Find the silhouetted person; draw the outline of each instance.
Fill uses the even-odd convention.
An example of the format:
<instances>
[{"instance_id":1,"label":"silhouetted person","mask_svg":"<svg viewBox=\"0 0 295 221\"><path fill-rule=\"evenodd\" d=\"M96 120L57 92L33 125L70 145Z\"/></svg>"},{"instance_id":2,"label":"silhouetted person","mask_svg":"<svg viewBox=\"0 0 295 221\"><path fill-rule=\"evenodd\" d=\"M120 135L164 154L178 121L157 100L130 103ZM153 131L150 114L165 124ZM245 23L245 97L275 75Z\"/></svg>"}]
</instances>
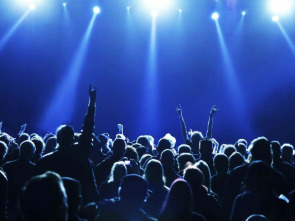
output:
<instances>
[{"instance_id":1,"label":"silhouetted person","mask_svg":"<svg viewBox=\"0 0 295 221\"><path fill-rule=\"evenodd\" d=\"M294 149L292 145L288 144L284 144L281 148L281 156L283 161L292 165L295 166L295 164L292 159L293 153L293 149Z\"/></svg>"},{"instance_id":2,"label":"silhouetted person","mask_svg":"<svg viewBox=\"0 0 295 221\"><path fill-rule=\"evenodd\" d=\"M99 221L108 221L112 220L121 221L127 221L134 220L138 221L149 220L155 220L151 216L147 215L142 209L143 205L148 193L148 183L143 178L138 175L132 175L128 175L123 178L119 190L119 198L115 198L107 201L103 204L100 212L96 220Z\"/></svg>"},{"instance_id":3,"label":"silhouetted person","mask_svg":"<svg viewBox=\"0 0 295 221\"><path fill-rule=\"evenodd\" d=\"M170 150L166 150L162 152L161 157L160 157L164 172L164 175L166 179L166 186L169 187L170 187L174 180L175 180L180 177L179 176L175 170L175 159L172 151Z\"/></svg>"},{"instance_id":4,"label":"silhouetted person","mask_svg":"<svg viewBox=\"0 0 295 221\"><path fill-rule=\"evenodd\" d=\"M152 159L147 163L144 174L144 178L148 181L149 185L149 190L151 190L150 196L148 198L144 207L144 210L148 213L157 218L162 208L162 206L165 200L168 193L169 189L165 184L165 180L164 175L162 164L157 160Z\"/></svg>"},{"instance_id":5,"label":"silhouetted person","mask_svg":"<svg viewBox=\"0 0 295 221\"><path fill-rule=\"evenodd\" d=\"M105 182L100 186L99 191L99 201L106 199L115 198L113 197L118 197L118 190L122 179L127 173L127 169L124 163L120 161L113 164L111 171L111 173L107 182Z\"/></svg>"},{"instance_id":6,"label":"silhouetted person","mask_svg":"<svg viewBox=\"0 0 295 221\"><path fill-rule=\"evenodd\" d=\"M0 168L3 164L8 151L8 148L5 142L1 141L0 142Z\"/></svg>"},{"instance_id":7,"label":"silhouetted person","mask_svg":"<svg viewBox=\"0 0 295 221\"><path fill-rule=\"evenodd\" d=\"M45 144L44 144L43 140L37 138L33 138L31 141L35 144L36 150L32 160L33 163L37 163L39 159L41 159L43 155L45 147Z\"/></svg>"},{"instance_id":8,"label":"silhouetted person","mask_svg":"<svg viewBox=\"0 0 295 221\"><path fill-rule=\"evenodd\" d=\"M226 155L227 155L228 159L236 150L236 149L234 145L227 145L224 149L223 153Z\"/></svg>"},{"instance_id":9,"label":"silhouetted person","mask_svg":"<svg viewBox=\"0 0 295 221\"><path fill-rule=\"evenodd\" d=\"M191 147L189 145L183 144L179 146L178 149L178 153L179 155L183 153L191 153Z\"/></svg>"},{"instance_id":10,"label":"silhouetted person","mask_svg":"<svg viewBox=\"0 0 295 221\"><path fill-rule=\"evenodd\" d=\"M262 215L255 214L250 216L245 220L248 221L269 221L266 217Z\"/></svg>"},{"instance_id":11,"label":"silhouetted person","mask_svg":"<svg viewBox=\"0 0 295 221\"><path fill-rule=\"evenodd\" d=\"M83 219L82 219L78 216L79 210L80 212L80 207L82 206L83 198L81 194L81 187L79 181L68 177L62 177L63 184L66 192L67 197L68 211L68 221L87 221Z\"/></svg>"},{"instance_id":12,"label":"silhouetted person","mask_svg":"<svg viewBox=\"0 0 295 221\"><path fill-rule=\"evenodd\" d=\"M180 176L183 176L183 172L186 167L195 163L195 159L192 154L188 153L184 153L180 154L177 158L178 172L179 177Z\"/></svg>"},{"instance_id":13,"label":"silhouetted person","mask_svg":"<svg viewBox=\"0 0 295 221\"><path fill-rule=\"evenodd\" d=\"M204 138L200 140L200 158L196 161L202 160L206 162L209 167L211 174L212 174L216 173L214 171L213 160L214 156L212 152L213 152L213 145L212 140L207 138Z\"/></svg>"},{"instance_id":14,"label":"silhouetted person","mask_svg":"<svg viewBox=\"0 0 295 221\"><path fill-rule=\"evenodd\" d=\"M49 153L54 152L56 149L57 143L57 139L54 135L53 137L48 138L46 142L44 154L45 155Z\"/></svg>"},{"instance_id":15,"label":"silhouetted person","mask_svg":"<svg viewBox=\"0 0 295 221\"><path fill-rule=\"evenodd\" d=\"M199 160L201 161L198 161L195 165L196 167L202 171L204 178L203 184L207 189L210 194L211 192L211 173L209 167L205 161Z\"/></svg>"},{"instance_id":16,"label":"silhouetted person","mask_svg":"<svg viewBox=\"0 0 295 221\"><path fill-rule=\"evenodd\" d=\"M243 165L245 162L243 156L238 152L234 152L229 158L229 169L232 170L239 166Z\"/></svg>"},{"instance_id":17,"label":"silhouetted person","mask_svg":"<svg viewBox=\"0 0 295 221\"><path fill-rule=\"evenodd\" d=\"M264 215L271 221L283 220L286 221L291 220L291 214L287 203L277 197L274 191L273 182L273 173L271 167L265 163L261 161L253 161L248 168L246 179L246 191L242 194L238 195L235 200L232 210L231 219L233 221L243 221L252 214L260 214Z\"/></svg>"},{"instance_id":18,"label":"silhouetted person","mask_svg":"<svg viewBox=\"0 0 295 221\"><path fill-rule=\"evenodd\" d=\"M172 147L171 148L171 143L168 139L164 138L161 138L158 143L157 150L159 154L158 153L159 157L163 151L167 149L171 149Z\"/></svg>"},{"instance_id":19,"label":"silhouetted person","mask_svg":"<svg viewBox=\"0 0 295 221\"><path fill-rule=\"evenodd\" d=\"M198 214L193 212L193 203L192 192L190 186L186 181L181 179L176 179L171 186L170 190L167 197L161 214L159 217L159 221L181 221L185 220L188 221L192 221L205 220L204 217Z\"/></svg>"},{"instance_id":20,"label":"silhouetted person","mask_svg":"<svg viewBox=\"0 0 295 221\"><path fill-rule=\"evenodd\" d=\"M34 170L35 164L31 162L35 152L35 144L31 141L24 141L20 146L20 152L19 159L14 161L7 162L3 166L4 171L6 172L9 183L8 188L8 212L9 218L18 217L17 208L17 200L21 189L27 180L29 180L34 174Z\"/></svg>"},{"instance_id":21,"label":"silhouetted person","mask_svg":"<svg viewBox=\"0 0 295 221\"><path fill-rule=\"evenodd\" d=\"M214 158L214 166L216 173L211 179L212 183L212 191L218 195L219 197L219 201L222 202L222 199L225 188L226 182L228 178L229 175L228 174L229 162L228 157L224 154L218 153L220 154L216 154Z\"/></svg>"},{"instance_id":22,"label":"silhouetted person","mask_svg":"<svg viewBox=\"0 0 295 221\"><path fill-rule=\"evenodd\" d=\"M8 186L8 182L7 178L5 174L1 169L0 171L0 220L6 221L7 219L7 198Z\"/></svg>"}]
</instances>

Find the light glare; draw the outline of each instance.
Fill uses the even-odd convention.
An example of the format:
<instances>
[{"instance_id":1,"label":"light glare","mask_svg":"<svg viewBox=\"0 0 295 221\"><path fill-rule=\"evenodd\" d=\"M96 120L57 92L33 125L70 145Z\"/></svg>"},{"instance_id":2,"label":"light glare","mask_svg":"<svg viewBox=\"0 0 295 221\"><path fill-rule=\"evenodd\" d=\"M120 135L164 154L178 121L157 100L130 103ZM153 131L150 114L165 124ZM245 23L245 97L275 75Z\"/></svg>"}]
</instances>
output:
<instances>
[{"instance_id":1,"label":"light glare","mask_svg":"<svg viewBox=\"0 0 295 221\"><path fill-rule=\"evenodd\" d=\"M93 9L93 13L95 14L99 14L101 11L99 7L97 6L96 5Z\"/></svg>"},{"instance_id":2,"label":"light glare","mask_svg":"<svg viewBox=\"0 0 295 221\"><path fill-rule=\"evenodd\" d=\"M65 1L63 4L63 5L65 8L67 4L66 3Z\"/></svg>"},{"instance_id":3,"label":"light glare","mask_svg":"<svg viewBox=\"0 0 295 221\"><path fill-rule=\"evenodd\" d=\"M30 10L35 10L36 8L35 4L30 4L29 6Z\"/></svg>"},{"instance_id":4,"label":"light glare","mask_svg":"<svg viewBox=\"0 0 295 221\"><path fill-rule=\"evenodd\" d=\"M279 21L279 17L280 16L276 15L272 17L273 22L278 22Z\"/></svg>"},{"instance_id":5,"label":"light glare","mask_svg":"<svg viewBox=\"0 0 295 221\"><path fill-rule=\"evenodd\" d=\"M219 18L219 13L218 12L214 12L211 17L213 20L218 20Z\"/></svg>"},{"instance_id":6,"label":"light glare","mask_svg":"<svg viewBox=\"0 0 295 221\"><path fill-rule=\"evenodd\" d=\"M290 13L293 7L293 0L271 0L270 2L270 6L269 6L271 13L275 13L276 14L281 15Z\"/></svg>"}]
</instances>

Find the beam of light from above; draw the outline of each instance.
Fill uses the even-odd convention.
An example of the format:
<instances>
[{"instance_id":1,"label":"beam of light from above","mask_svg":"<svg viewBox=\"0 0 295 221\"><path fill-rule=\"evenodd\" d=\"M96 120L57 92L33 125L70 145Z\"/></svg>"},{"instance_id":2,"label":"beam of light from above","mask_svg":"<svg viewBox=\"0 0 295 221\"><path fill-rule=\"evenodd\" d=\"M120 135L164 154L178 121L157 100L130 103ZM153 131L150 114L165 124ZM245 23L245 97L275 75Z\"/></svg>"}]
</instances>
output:
<instances>
[{"instance_id":1,"label":"beam of light from above","mask_svg":"<svg viewBox=\"0 0 295 221\"><path fill-rule=\"evenodd\" d=\"M294 5L294 0L272 0L268 2L269 4L269 8L270 12L275 14L282 15L286 15L292 12Z\"/></svg>"},{"instance_id":2,"label":"beam of light from above","mask_svg":"<svg viewBox=\"0 0 295 221\"><path fill-rule=\"evenodd\" d=\"M217 20L219 19L219 13L218 12L214 12L213 14L212 12L211 18L216 21Z\"/></svg>"},{"instance_id":3,"label":"beam of light from above","mask_svg":"<svg viewBox=\"0 0 295 221\"><path fill-rule=\"evenodd\" d=\"M18 21L14 23L14 24L2 38L1 36L0 43L0 54L2 50L5 46L9 40L13 35L17 29L24 20L28 15L31 11L30 9L26 11Z\"/></svg>"},{"instance_id":4,"label":"beam of light from above","mask_svg":"<svg viewBox=\"0 0 295 221\"><path fill-rule=\"evenodd\" d=\"M75 104L76 94L80 76L82 71L83 66L85 62L89 41L97 14L93 14L92 18L81 41L79 46L67 71L64 78L60 83L53 97L51 102L45 110L43 118L40 122L39 128L43 131L47 130L51 131L55 130L58 125L65 123L70 122L73 116L75 108Z\"/></svg>"},{"instance_id":5,"label":"beam of light from above","mask_svg":"<svg viewBox=\"0 0 295 221\"><path fill-rule=\"evenodd\" d=\"M288 34L280 23L279 21L277 22L276 22L285 39L293 54L295 57L295 45L293 41L291 39Z\"/></svg>"},{"instance_id":6,"label":"beam of light from above","mask_svg":"<svg viewBox=\"0 0 295 221\"><path fill-rule=\"evenodd\" d=\"M223 35L222 31L219 24L218 20L215 20L216 27L220 46L221 48L222 55L224 67L224 72L226 75L228 87L230 91L229 91L232 96L232 102L235 106L236 111L238 118L239 121L244 124L245 129L248 134L252 136L253 131L251 126L247 119L249 119L245 103L244 102L244 98L241 92L241 90L239 82L237 78L237 73L232 63L230 55L225 41Z\"/></svg>"}]
</instances>

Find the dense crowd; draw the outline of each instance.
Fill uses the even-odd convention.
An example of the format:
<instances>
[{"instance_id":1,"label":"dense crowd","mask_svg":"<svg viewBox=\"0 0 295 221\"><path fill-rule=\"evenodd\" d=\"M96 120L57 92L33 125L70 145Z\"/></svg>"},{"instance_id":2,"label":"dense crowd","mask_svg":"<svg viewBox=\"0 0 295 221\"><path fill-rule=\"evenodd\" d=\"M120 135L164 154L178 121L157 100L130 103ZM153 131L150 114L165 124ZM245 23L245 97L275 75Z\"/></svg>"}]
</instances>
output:
<instances>
[{"instance_id":1,"label":"dense crowd","mask_svg":"<svg viewBox=\"0 0 295 221\"><path fill-rule=\"evenodd\" d=\"M12 136L0 130L0 220L49 221L76 221L80 220L97 221L135 221L148 220L171 221L192 221L196 220L219 221L253 221L258 220L283 221L295 220L295 178L294 147L290 144L281 144L277 141L271 141L264 137L258 137L249 143L243 138L232 144L220 144L212 137L213 119L218 109L211 107L206 137L199 131L187 131L180 104L177 108L184 140L182 145L176 146L176 139L168 133L155 144L153 136L141 135L134 141L128 140L123 132L123 125L118 124L118 133L112 141L108 133L94 135L96 100L96 89L89 87L89 102L81 132L77 134L70 125L62 125L58 127L55 134L47 134L43 137L36 133L30 134L26 133L26 125L22 126L17 136Z\"/></svg>"}]
</instances>

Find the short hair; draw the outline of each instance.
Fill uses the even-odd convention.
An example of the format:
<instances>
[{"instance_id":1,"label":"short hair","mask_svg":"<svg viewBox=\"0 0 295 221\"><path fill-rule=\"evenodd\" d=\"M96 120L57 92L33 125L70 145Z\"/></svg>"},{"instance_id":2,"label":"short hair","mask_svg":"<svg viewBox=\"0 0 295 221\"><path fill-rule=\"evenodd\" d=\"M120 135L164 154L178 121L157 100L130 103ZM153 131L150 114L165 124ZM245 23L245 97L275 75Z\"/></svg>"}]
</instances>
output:
<instances>
[{"instance_id":1,"label":"short hair","mask_svg":"<svg viewBox=\"0 0 295 221\"><path fill-rule=\"evenodd\" d=\"M184 172L184 179L192 186L190 187L195 187L195 185L197 185L199 186L203 184L204 180L204 176L202 172L199 168L193 167L188 167Z\"/></svg>"},{"instance_id":2,"label":"short hair","mask_svg":"<svg viewBox=\"0 0 295 221\"><path fill-rule=\"evenodd\" d=\"M30 160L32 159L35 153L36 149L35 144L31 141L27 140L27 141L22 142L20 146L20 148L19 157L23 159Z\"/></svg>"},{"instance_id":3,"label":"short hair","mask_svg":"<svg viewBox=\"0 0 295 221\"><path fill-rule=\"evenodd\" d=\"M225 146L223 153L224 151L225 156L226 154L228 158L236 151L236 149L234 145L226 145L226 148Z\"/></svg>"},{"instance_id":4,"label":"short hair","mask_svg":"<svg viewBox=\"0 0 295 221\"><path fill-rule=\"evenodd\" d=\"M207 138L202 138L200 141L200 153L203 154L211 154L213 149L213 143L211 139Z\"/></svg>"},{"instance_id":5,"label":"short hair","mask_svg":"<svg viewBox=\"0 0 295 221\"><path fill-rule=\"evenodd\" d=\"M142 135L138 137L136 143L138 143L146 147L150 147L153 148L154 138L152 136L148 135Z\"/></svg>"},{"instance_id":6,"label":"short hair","mask_svg":"<svg viewBox=\"0 0 295 221\"><path fill-rule=\"evenodd\" d=\"M127 159L132 159L136 161L140 160L138 158L138 154L135 148L131 146L127 146L126 149L125 153L125 157L129 158Z\"/></svg>"},{"instance_id":7,"label":"short hair","mask_svg":"<svg viewBox=\"0 0 295 221\"><path fill-rule=\"evenodd\" d=\"M120 138L116 139L113 143L113 149L112 147L113 152L120 155L124 155L126 148L126 144L125 140L124 140Z\"/></svg>"},{"instance_id":8,"label":"short hair","mask_svg":"<svg viewBox=\"0 0 295 221\"><path fill-rule=\"evenodd\" d=\"M43 141L43 140L37 138L33 138L31 141L35 144L36 149L35 154L39 154L42 155L44 151L45 147L45 145Z\"/></svg>"},{"instance_id":9,"label":"short hair","mask_svg":"<svg viewBox=\"0 0 295 221\"><path fill-rule=\"evenodd\" d=\"M215 155L214 160L214 167L217 172L228 172L229 164L229 160L227 156L227 155L220 153L219 153Z\"/></svg>"},{"instance_id":10,"label":"short hair","mask_svg":"<svg viewBox=\"0 0 295 221\"><path fill-rule=\"evenodd\" d=\"M123 177L127 174L127 169L124 163L120 161L121 162L118 162L114 163L111 169L110 177L108 181L108 183L113 182L120 182Z\"/></svg>"},{"instance_id":11,"label":"short hair","mask_svg":"<svg viewBox=\"0 0 295 221\"><path fill-rule=\"evenodd\" d=\"M229 164L230 170L232 170L237 167L243 165L245 162L243 157L239 152L235 152L230 156L229 160Z\"/></svg>"},{"instance_id":12,"label":"short hair","mask_svg":"<svg viewBox=\"0 0 295 221\"><path fill-rule=\"evenodd\" d=\"M281 146L279 142L277 141L272 141L271 143L271 147L273 154L274 158L280 158L281 152Z\"/></svg>"},{"instance_id":13,"label":"short hair","mask_svg":"<svg viewBox=\"0 0 295 221\"><path fill-rule=\"evenodd\" d=\"M47 172L43 174L32 178L25 184L20 193L19 203L21 212L25 221L34 221L41 220L48 221L53 220L62 221L66 220L67 214L67 198L61 177L57 173L51 172Z\"/></svg>"},{"instance_id":14,"label":"short hair","mask_svg":"<svg viewBox=\"0 0 295 221\"><path fill-rule=\"evenodd\" d=\"M62 125L58 127L56 131L57 141L60 145L71 145L74 141L74 135L75 135L73 127L69 125Z\"/></svg>"},{"instance_id":15,"label":"short hair","mask_svg":"<svg viewBox=\"0 0 295 221\"><path fill-rule=\"evenodd\" d=\"M202 132L198 131L194 131L191 136L191 140L194 144L195 143L199 144L199 142L203 137L203 136Z\"/></svg>"},{"instance_id":16,"label":"short hair","mask_svg":"<svg viewBox=\"0 0 295 221\"><path fill-rule=\"evenodd\" d=\"M188 165L189 164L193 164L195 163L195 159L192 154L188 153L184 153L180 154L177 158L177 162L179 166L180 171L181 170L184 170Z\"/></svg>"},{"instance_id":17,"label":"short hair","mask_svg":"<svg viewBox=\"0 0 295 221\"><path fill-rule=\"evenodd\" d=\"M151 156L153 155L148 154L144 154L140 159L140 161L139 162L141 167L143 168L146 163L147 160L153 157Z\"/></svg>"},{"instance_id":18,"label":"short hair","mask_svg":"<svg viewBox=\"0 0 295 221\"><path fill-rule=\"evenodd\" d=\"M144 178L151 184L161 185L165 185L165 180L163 168L161 162L157 160L153 159L147 163L144 173Z\"/></svg>"},{"instance_id":19,"label":"short hair","mask_svg":"<svg viewBox=\"0 0 295 221\"><path fill-rule=\"evenodd\" d=\"M236 151L240 153L241 153L242 156L245 156L246 154L246 149L247 149L245 144L243 143L237 143L239 144L235 145Z\"/></svg>"},{"instance_id":20,"label":"short hair","mask_svg":"<svg viewBox=\"0 0 295 221\"><path fill-rule=\"evenodd\" d=\"M239 139L236 143L240 144L240 143L245 145L247 147L248 142L246 141L248 140L243 139Z\"/></svg>"},{"instance_id":21,"label":"short hair","mask_svg":"<svg viewBox=\"0 0 295 221\"><path fill-rule=\"evenodd\" d=\"M191 147L190 146L186 144L183 144L178 147L178 152L179 154L186 153L191 153Z\"/></svg>"},{"instance_id":22,"label":"short hair","mask_svg":"<svg viewBox=\"0 0 295 221\"><path fill-rule=\"evenodd\" d=\"M251 157L251 161L260 160L261 160L269 164L271 164L272 160L272 152L271 148L270 143L267 138L263 137L258 137L251 142L249 149L250 149Z\"/></svg>"},{"instance_id":23,"label":"short hair","mask_svg":"<svg viewBox=\"0 0 295 221\"><path fill-rule=\"evenodd\" d=\"M290 160L292 159L293 151L294 148L293 147L291 144L284 144L282 147L282 153L281 153L283 160Z\"/></svg>"},{"instance_id":24,"label":"short hair","mask_svg":"<svg viewBox=\"0 0 295 221\"><path fill-rule=\"evenodd\" d=\"M30 140L30 138L29 134L25 133L23 133L19 136L18 140L18 144L21 144L23 141Z\"/></svg>"},{"instance_id":25,"label":"short hair","mask_svg":"<svg viewBox=\"0 0 295 221\"><path fill-rule=\"evenodd\" d=\"M160 158L163 166L170 167L174 164L174 155L172 151L173 150L167 150L169 149L165 150L161 153L161 154Z\"/></svg>"},{"instance_id":26,"label":"short hair","mask_svg":"<svg viewBox=\"0 0 295 221\"><path fill-rule=\"evenodd\" d=\"M1 141L0 142L0 159L2 159L2 160L6 157L8 150L8 148L5 142Z\"/></svg>"},{"instance_id":27,"label":"short hair","mask_svg":"<svg viewBox=\"0 0 295 221\"><path fill-rule=\"evenodd\" d=\"M158 145L157 149L160 154L165 150L167 149L171 149L172 145L171 147L171 143L168 139L164 138L161 138L158 143Z\"/></svg>"}]
</instances>

